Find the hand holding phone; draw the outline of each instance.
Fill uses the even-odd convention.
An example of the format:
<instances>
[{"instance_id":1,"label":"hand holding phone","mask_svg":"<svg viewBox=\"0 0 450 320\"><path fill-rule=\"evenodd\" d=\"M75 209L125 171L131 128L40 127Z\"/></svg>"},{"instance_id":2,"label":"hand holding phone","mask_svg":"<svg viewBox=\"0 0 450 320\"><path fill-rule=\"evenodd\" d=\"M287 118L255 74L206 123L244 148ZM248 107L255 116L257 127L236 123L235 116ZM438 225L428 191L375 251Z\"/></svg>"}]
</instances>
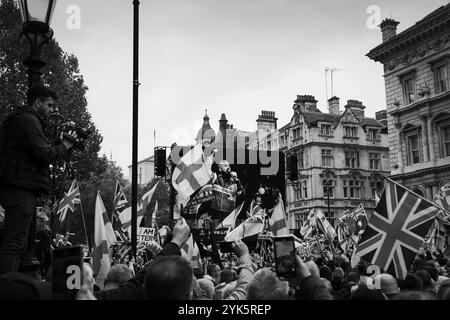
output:
<instances>
[{"instance_id":1,"label":"hand holding phone","mask_svg":"<svg viewBox=\"0 0 450 320\"><path fill-rule=\"evenodd\" d=\"M279 277L290 278L297 276L296 271L296 254L295 250L294 241L291 236L280 236L272 238L274 242L275 262L275 266L276 272Z\"/></svg>"}]
</instances>

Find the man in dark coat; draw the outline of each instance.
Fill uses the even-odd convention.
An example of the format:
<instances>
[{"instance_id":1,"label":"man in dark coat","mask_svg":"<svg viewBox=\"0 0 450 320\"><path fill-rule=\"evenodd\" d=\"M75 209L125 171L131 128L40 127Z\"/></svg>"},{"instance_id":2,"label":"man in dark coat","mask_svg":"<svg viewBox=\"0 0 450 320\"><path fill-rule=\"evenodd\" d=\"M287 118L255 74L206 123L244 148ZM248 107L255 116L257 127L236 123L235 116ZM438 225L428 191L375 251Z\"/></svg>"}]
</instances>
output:
<instances>
[{"instance_id":1,"label":"man in dark coat","mask_svg":"<svg viewBox=\"0 0 450 320\"><path fill-rule=\"evenodd\" d=\"M73 145L73 142L63 139L61 144L54 146L49 145L44 135L45 120L55 109L55 101L58 95L52 90L43 86L37 86L30 89L27 95L27 106L19 108L4 120L0 138L0 156L1 160L0 181L0 202L5 210L5 225L3 246L0 261L0 273L15 272L19 268L21 256L26 248L29 231L37 204L37 197L43 194L48 194L50 189L49 164L58 159L62 159ZM76 140L76 133L71 133L72 137Z\"/></svg>"}]
</instances>

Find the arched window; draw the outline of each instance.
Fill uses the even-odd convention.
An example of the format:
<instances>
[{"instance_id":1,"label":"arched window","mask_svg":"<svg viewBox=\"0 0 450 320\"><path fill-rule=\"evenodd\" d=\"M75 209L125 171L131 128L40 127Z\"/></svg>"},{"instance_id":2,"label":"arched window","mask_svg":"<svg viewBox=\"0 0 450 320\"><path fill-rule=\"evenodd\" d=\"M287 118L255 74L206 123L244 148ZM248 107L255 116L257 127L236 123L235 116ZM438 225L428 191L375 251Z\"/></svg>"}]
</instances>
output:
<instances>
[{"instance_id":1,"label":"arched window","mask_svg":"<svg viewBox=\"0 0 450 320\"><path fill-rule=\"evenodd\" d=\"M424 192L421 188L417 187L415 187L411 188L412 191L418 195L423 197L427 197L426 196Z\"/></svg>"}]
</instances>

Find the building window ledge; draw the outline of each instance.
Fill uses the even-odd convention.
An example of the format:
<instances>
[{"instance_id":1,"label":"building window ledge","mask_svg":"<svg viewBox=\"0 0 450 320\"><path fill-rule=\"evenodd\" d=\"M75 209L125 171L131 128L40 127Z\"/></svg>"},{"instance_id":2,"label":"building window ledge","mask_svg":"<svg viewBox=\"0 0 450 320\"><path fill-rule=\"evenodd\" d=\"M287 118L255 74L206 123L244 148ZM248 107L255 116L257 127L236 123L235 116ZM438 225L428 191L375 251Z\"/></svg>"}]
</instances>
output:
<instances>
[{"instance_id":1,"label":"building window ledge","mask_svg":"<svg viewBox=\"0 0 450 320\"><path fill-rule=\"evenodd\" d=\"M318 134L319 137L332 138L334 138L334 135L328 135L322 134Z\"/></svg>"}]
</instances>

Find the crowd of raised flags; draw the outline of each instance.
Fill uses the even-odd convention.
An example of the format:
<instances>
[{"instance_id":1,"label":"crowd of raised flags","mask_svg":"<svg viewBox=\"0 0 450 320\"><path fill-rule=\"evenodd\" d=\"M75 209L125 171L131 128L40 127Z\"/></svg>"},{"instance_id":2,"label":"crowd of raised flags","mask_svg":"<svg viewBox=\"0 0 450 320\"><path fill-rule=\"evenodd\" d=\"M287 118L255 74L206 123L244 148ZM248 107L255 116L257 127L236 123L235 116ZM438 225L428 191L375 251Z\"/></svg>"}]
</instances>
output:
<instances>
[{"instance_id":1,"label":"crowd of raised flags","mask_svg":"<svg viewBox=\"0 0 450 320\"><path fill-rule=\"evenodd\" d=\"M361 259L382 269L400 278L405 276L418 251L424 244L443 250L446 244L444 224L450 225L450 182L443 186L432 202L416 194L394 181L387 179L385 190L381 196L376 195L376 207L369 219L362 204L352 210L346 210L343 216L338 219L335 229L327 219L322 210L311 210L304 221L300 231L302 239L292 235L289 229L284 205L280 195L277 200L270 216L254 199L250 204L245 220L237 225L237 218L245 204L239 204L215 229L228 228L224 241L235 241L264 233L276 236L293 236L298 252L306 259L316 257L326 252L341 252L352 257L353 266ZM99 192L97 196L95 210L95 242L92 254L95 275L100 283L107 273L111 262L111 246L119 240L126 240L125 233L131 234L131 210L122 188L117 181L115 192L112 218L120 220L122 228L114 231ZM197 145L183 156L175 168L171 182L177 193L177 203L185 206L196 192L212 182L213 176L211 169L212 157L206 158L200 145ZM80 192L75 179L60 202L57 211L60 222L64 221L69 212L75 212L75 205L81 205ZM203 267L202 258L195 240L192 235L181 249L182 254L196 267ZM151 227L157 230L155 240L158 245L162 245L170 230L166 225L159 229L157 223L158 204L156 203L151 222ZM156 182L153 188L144 194L138 202L138 227L158 185Z\"/></svg>"}]
</instances>

